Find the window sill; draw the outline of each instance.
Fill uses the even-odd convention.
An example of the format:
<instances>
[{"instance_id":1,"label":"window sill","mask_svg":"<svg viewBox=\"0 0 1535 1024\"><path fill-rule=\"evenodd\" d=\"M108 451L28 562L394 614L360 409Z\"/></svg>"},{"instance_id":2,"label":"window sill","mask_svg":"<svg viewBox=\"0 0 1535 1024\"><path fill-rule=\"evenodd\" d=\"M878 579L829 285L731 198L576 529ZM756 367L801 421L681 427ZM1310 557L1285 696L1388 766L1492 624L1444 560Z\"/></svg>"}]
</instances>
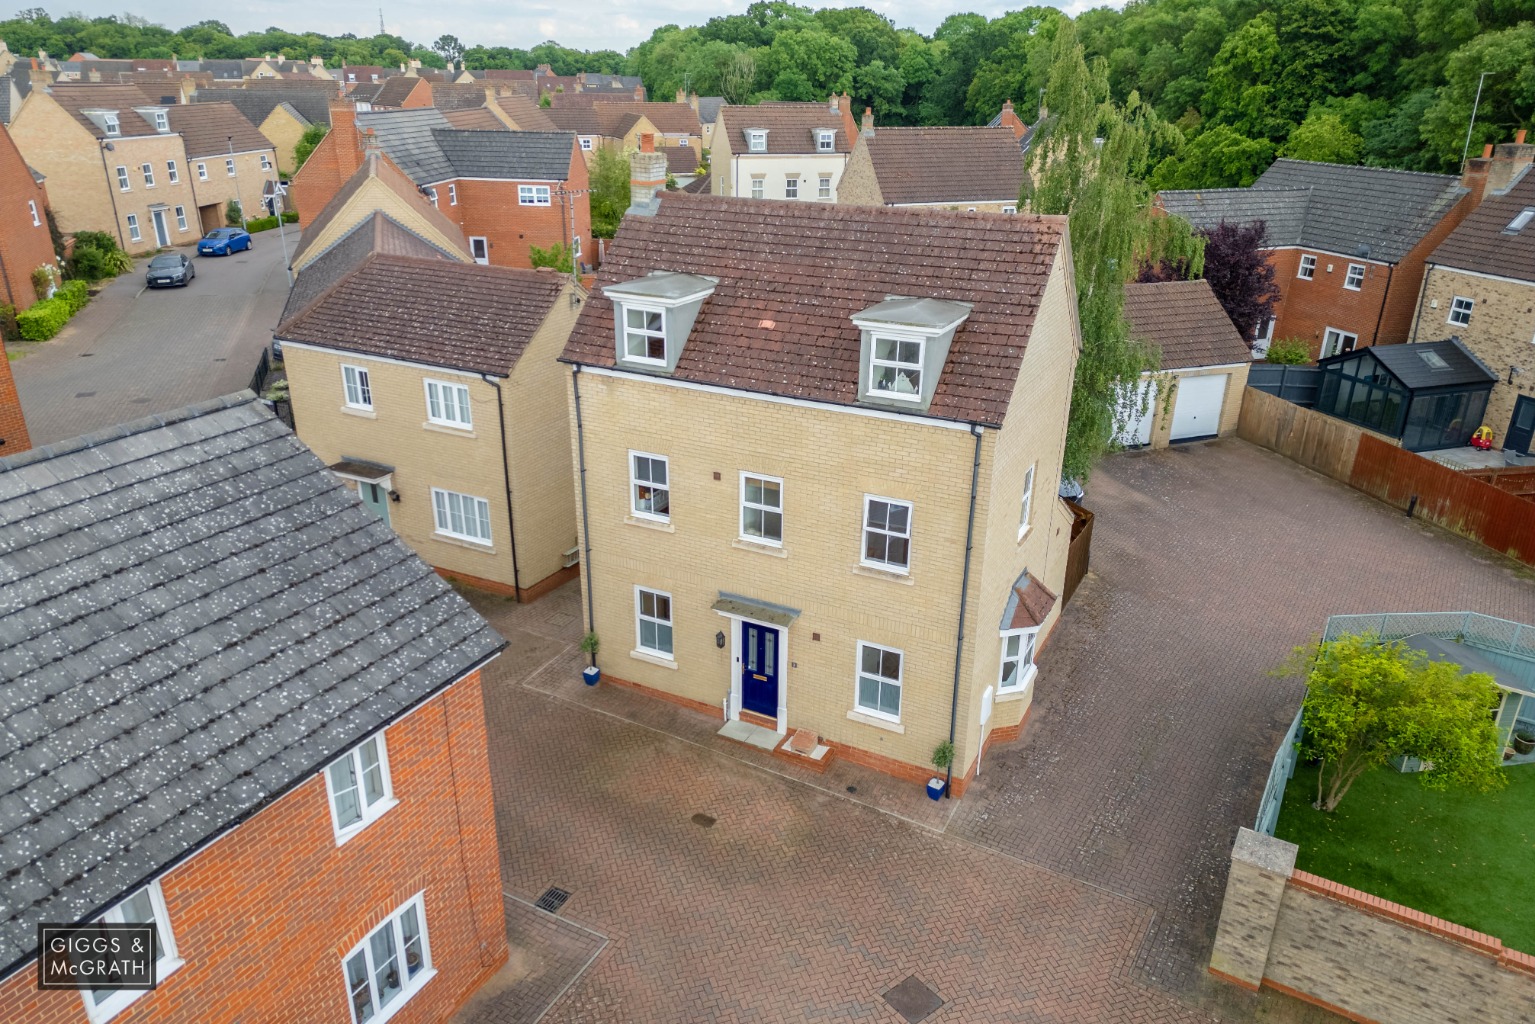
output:
<instances>
[{"instance_id":1,"label":"window sill","mask_svg":"<svg viewBox=\"0 0 1535 1024\"><path fill-rule=\"evenodd\" d=\"M389 797L373 815L362 822L343 831L335 833L336 845L340 847L365 831L399 803L397 798Z\"/></svg>"},{"instance_id":2,"label":"window sill","mask_svg":"<svg viewBox=\"0 0 1535 1024\"><path fill-rule=\"evenodd\" d=\"M914 581L908 572L903 572L896 570L887 570L861 563L852 567L852 572L857 575L886 580L908 586L914 585Z\"/></svg>"},{"instance_id":3,"label":"window sill","mask_svg":"<svg viewBox=\"0 0 1535 1024\"><path fill-rule=\"evenodd\" d=\"M496 555L496 550L494 546L481 542L468 540L440 533L434 532L431 538L438 542L467 549L487 555Z\"/></svg>"},{"instance_id":4,"label":"window sill","mask_svg":"<svg viewBox=\"0 0 1535 1024\"><path fill-rule=\"evenodd\" d=\"M855 710L850 710L846 715L848 720L871 726L895 733L904 735L906 729L900 723Z\"/></svg>"},{"instance_id":5,"label":"window sill","mask_svg":"<svg viewBox=\"0 0 1535 1024\"><path fill-rule=\"evenodd\" d=\"M390 1004L376 1015L370 1019L370 1024L383 1024L397 1014L437 973L436 968L429 967L417 977L410 980L407 986L401 990L400 996L392 1000Z\"/></svg>"},{"instance_id":6,"label":"window sill","mask_svg":"<svg viewBox=\"0 0 1535 1024\"><path fill-rule=\"evenodd\" d=\"M677 670L678 666L674 658L667 658L663 656L636 649L630 651L630 657L636 660L671 670Z\"/></svg>"},{"instance_id":7,"label":"window sill","mask_svg":"<svg viewBox=\"0 0 1535 1024\"><path fill-rule=\"evenodd\" d=\"M1015 701L1031 696L1033 683L1037 675L1037 666L1031 665L1028 670L1021 685L1007 690L998 690L995 698L996 702Z\"/></svg>"},{"instance_id":8,"label":"window sill","mask_svg":"<svg viewBox=\"0 0 1535 1024\"><path fill-rule=\"evenodd\" d=\"M426 421L422 423L422 428L425 430L470 438L478 437L472 427L467 428Z\"/></svg>"},{"instance_id":9,"label":"window sill","mask_svg":"<svg viewBox=\"0 0 1535 1024\"><path fill-rule=\"evenodd\" d=\"M785 559L789 553L780 545L776 545L743 538L738 538L732 541L732 547L742 550L755 552Z\"/></svg>"},{"instance_id":10,"label":"window sill","mask_svg":"<svg viewBox=\"0 0 1535 1024\"><path fill-rule=\"evenodd\" d=\"M341 414L368 419L377 419L376 411L357 408L344 405L340 408Z\"/></svg>"},{"instance_id":11,"label":"window sill","mask_svg":"<svg viewBox=\"0 0 1535 1024\"><path fill-rule=\"evenodd\" d=\"M1018 543L1022 543L1032 530L1032 526L1027 524L1020 527L1017 536Z\"/></svg>"},{"instance_id":12,"label":"window sill","mask_svg":"<svg viewBox=\"0 0 1535 1024\"><path fill-rule=\"evenodd\" d=\"M672 523L648 519L631 515L624 518L626 524L669 533L675 533L675 527Z\"/></svg>"}]
</instances>

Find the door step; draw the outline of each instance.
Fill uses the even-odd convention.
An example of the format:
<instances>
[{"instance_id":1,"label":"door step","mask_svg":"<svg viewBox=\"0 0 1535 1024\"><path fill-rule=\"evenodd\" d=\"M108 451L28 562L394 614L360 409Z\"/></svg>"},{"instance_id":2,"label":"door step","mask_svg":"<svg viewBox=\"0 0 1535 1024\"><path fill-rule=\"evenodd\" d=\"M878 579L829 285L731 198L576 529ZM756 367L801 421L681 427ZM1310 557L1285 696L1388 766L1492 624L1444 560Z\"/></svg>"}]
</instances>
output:
<instances>
[{"instance_id":1,"label":"door step","mask_svg":"<svg viewBox=\"0 0 1535 1024\"><path fill-rule=\"evenodd\" d=\"M820 743L819 736L806 730L795 730L784 743L774 751L774 755L788 761L801 765L819 773L824 772L833 759L832 751L827 745Z\"/></svg>"},{"instance_id":2,"label":"door step","mask_svg":"<svg viewBox=\"0 0 1535 1024\"><path fill-rule=\"evenodd\" d=\"M777 732L742 721L729 721L716 733L727 739L771 752L778 746L781 738Z\"/></svg>"}]
</instances>

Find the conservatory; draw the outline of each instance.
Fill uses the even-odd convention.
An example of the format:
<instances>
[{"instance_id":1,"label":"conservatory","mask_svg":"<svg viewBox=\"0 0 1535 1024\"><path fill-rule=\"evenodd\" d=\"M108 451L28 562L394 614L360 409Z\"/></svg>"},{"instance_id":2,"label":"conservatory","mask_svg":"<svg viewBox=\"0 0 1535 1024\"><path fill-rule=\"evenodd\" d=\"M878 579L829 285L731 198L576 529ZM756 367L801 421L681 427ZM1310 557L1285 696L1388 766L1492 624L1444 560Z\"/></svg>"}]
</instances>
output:
<instances>
[{"instance_id":1,"label":"conservatory","mask_svg":"<svg viewBox=\"0 0 1535 1024\"><path fill-rule=\"evenodd\" d=\"M1482 422L1491 389L1499 379L1458 340L1454 338L1446 341L1372 346L1319 360L1320 380L1315 410L1399 440L1405 450L1417 452L1464 446Z\"/></svg>"}]
</instances>

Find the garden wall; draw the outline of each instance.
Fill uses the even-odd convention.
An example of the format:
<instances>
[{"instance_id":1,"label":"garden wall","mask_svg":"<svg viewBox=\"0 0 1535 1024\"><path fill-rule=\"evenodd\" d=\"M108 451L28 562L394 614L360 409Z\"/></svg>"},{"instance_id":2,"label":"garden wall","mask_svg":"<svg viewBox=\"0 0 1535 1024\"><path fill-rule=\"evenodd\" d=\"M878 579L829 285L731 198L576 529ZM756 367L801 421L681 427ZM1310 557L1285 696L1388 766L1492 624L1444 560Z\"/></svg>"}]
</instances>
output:
<instances>
[{"instance_id":1,"label":"garden wall","mask_svg":"<svg viewBox=\"0 0 1535 1024\"><path fill-rule=\"evenodd\" d=\"M1500 940L1295 869L1296 845L1244 828L1239 830L1210 966L1211 973L1251 990L1266 986L1340 1013L1351 1020L1384 1024L1476 1024L1535 1020L1535 957L1504 948Z\"/></svg>"}]
</instances>

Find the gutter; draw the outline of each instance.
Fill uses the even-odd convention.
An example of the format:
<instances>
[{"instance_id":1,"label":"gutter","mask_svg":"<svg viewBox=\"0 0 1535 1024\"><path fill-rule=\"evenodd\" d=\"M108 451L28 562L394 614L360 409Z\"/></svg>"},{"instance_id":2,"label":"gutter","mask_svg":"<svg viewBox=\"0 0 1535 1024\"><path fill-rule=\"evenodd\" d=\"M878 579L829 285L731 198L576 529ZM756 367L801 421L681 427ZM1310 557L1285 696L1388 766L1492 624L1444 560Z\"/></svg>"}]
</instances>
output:
<instances>
[{"instance_id":1,"label":"gutter","mask_svg":"<svg viewBox=\"0 0 1535 1024\"><path fill-rule=\"evenodd\" d=\"M500 384L488 374L481 374L481 378L497 391L498 422L507 507L507 512L514 577L514 595L517 602L521 604L520 572L518 562L512 494L505 428L503 393Z\"/></svg>"},{"instance_id":2,"label":"gutter","mask_svg":"<svg viewBox=\"0 0 1535 1024\"><path fill-rule=\"evenodd\" d=\"M983 429L977 424L972 423L969 430L975 438L965 552L962 577L951 705L951 718L949 734L949 742L952 748L957 734L957 714L962 658L965 635L968 589L973 541ZM952 798L951 791L953 759L946 771L944 795L946 799Z\"/></svg>"},{"instance_id":3,"label":"gutter","mask_svg":"<svg viewBox=\"0 0 1535 1024\"><path fill-rule=\"evenodd\" d=\"M577 431L582 534L585 545L581 568L587 599L587 627L589 632L595 632L590 532L589 525L586 476L587 472L584 455L584 430L579 387L579 378L583 367L579 362L574 364L572 379L575 420ZM590 665L596 667L594 651L590 656Z\"/></svg>"},{"instance_id":4,"label":"gutter","mask_svg":"<svg viewBox=\"0 0 1535 1024\"><path fill-rule=\"evenodd\" d=\"M1383 319L1384 311L1390 299L1390 292L1394 276L1394 269L1396 264L1388 264L1388 280L1379 311L1372 339L1371 345L1379 344L1379 330Z\"/></svg>"}]
</instances>

